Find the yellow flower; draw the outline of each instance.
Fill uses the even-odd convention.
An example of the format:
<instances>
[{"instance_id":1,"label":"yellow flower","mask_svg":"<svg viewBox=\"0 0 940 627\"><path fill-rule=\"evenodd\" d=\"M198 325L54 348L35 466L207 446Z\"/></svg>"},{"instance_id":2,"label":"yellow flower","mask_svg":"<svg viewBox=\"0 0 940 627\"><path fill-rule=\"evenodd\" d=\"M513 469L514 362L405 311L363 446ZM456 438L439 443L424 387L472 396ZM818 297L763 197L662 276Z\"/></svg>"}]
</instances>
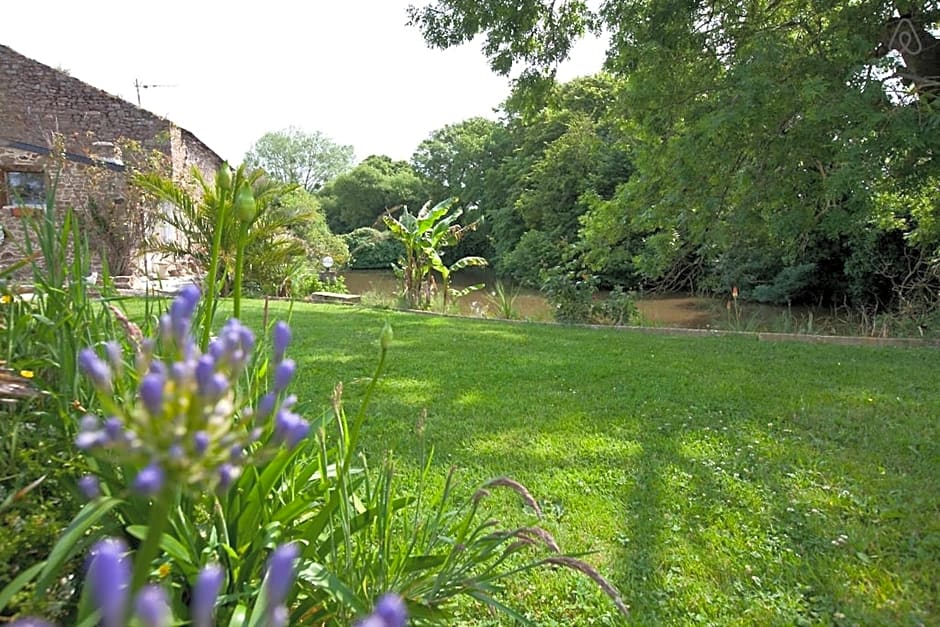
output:
<instances>
[{"instance_id":1,"label":"yellow flower","mask_svg":"<svg viewBox=\"0 0 940 627\"><path fill-rule=\"evenodd\" d=\"M162 580L169 576L171 569L170 565L167 563L162 563L158 568L158 575Z\"/></svg>"},{"instance_id":2,"label":"yellow flower","mask_svg":"<svg viewBox=\"0 0 940 627\"><path fill-rule=\"evenodd\" d=\"M11 296L7 294L3 294L0 298L0 303L5 304L10 303L12 300Z\"/></svg>"},{"instance_id":3,"label":"yellow flower","mask_svg":"<svg viewBox=\"0 0 940 627\"><path fill-rule=\"evenodd\" d=\"M21 377L25 378L30 379L34 377L34 372L31 370L21 370L19 374L20 374Z\"/></svg>"}]
</instances>

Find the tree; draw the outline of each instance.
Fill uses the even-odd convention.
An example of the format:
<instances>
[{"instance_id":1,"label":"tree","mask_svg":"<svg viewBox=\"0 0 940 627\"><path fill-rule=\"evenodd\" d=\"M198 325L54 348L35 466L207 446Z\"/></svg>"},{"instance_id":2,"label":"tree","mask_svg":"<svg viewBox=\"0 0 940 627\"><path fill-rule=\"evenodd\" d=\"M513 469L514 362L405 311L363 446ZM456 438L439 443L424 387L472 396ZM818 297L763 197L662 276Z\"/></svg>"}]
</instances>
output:
<instances>
[{"instance_id":1,"label":"tree","mask_svg":"<svg viewBox=\"0 0 940 627\"><path fill-rule=\"evenodd\" d=\"M352 146L338 144L320 132L307 133L295 127L289 127L279 131L267 133L256 142L245 156L244 163L250 169L262 168L270 177L280 182L300 185L308 191L313 192L322 187L325 183L350 169L354 161L354 151Z\"/></svg>"},{"instance_id":2,"label":"tree","mask_svg":"<svg viewBox=\"0 0 940 627\"><path fill-rule=\"evenodd\" d=\"M427 181L428 193L433 202L454 198L455 205L464 209L463 223L477 222L479 226L458 243L457 255L491 256L492 250L489 239L492 233L489 220L483 219L498 205L499 189L490 178L504 158L509 156L504 127L498 122L480 117L476 117L435 130L417 148L412 158L415 171Z\"/></svg>"},{"instance_id":3,"label":"tree","mask_svg":"<svg viewBox=\"0 0 940 627\"><path fill-rule=\"evenodd\" d=\"M395 161L386 156L370 156L350 171L337 177L323 188L318 195L331 229L337 233L347 233L357 228L374 226L381 221L382 214L387 210L400 205L419 207L427 200L426 184L415 172L412 166L404 161Z\"/></svg>"},{"instance_id":4,"label":"tree","mask_svg":"<svg viewBox=\"0 0 940 627\"><path fill-rule=\"evenodd\" d=\"M939 210L928 190L938 175L940 110L934 105L935 29L940 11L932 1L908 2L897 8L880 0L779 2L607 0L594 12L583 1L493 0L481 3L439 0L426 7L409 11L431 46L447 47L482 34L494 70L506 74L519 62L531 74L550 74L554 63L566 57L572 39L602 24L610 33L607 68L625 80L611 96L623 126L632 129L636 172L609 198L594 199L584 217L579 244L597 268L610 263L610 255L629 251L636 268L654 285L720 291L740 284L742 294L788 301L854 302L858 306L898 305L897 292L935 284L936 263L918 263L907 288L880 288L885 262L875 263L871 250L894 251L890 266L899 267L910 260L937 259L937 241L927 236Z\"/></svg>"}]
</instances>

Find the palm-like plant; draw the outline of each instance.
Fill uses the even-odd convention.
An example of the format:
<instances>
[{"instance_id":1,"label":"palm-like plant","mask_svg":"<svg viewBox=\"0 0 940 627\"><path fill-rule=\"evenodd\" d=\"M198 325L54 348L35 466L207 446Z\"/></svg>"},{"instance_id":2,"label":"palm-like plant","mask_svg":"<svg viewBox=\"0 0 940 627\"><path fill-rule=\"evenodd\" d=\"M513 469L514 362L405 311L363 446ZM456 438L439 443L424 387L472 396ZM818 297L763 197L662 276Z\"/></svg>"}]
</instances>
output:
<instances>
[{"instance_id":1,"label":"palm-like plant","mask_svg":"<svg viewBox=\"0 0 940 627\"><path fill-rule=\"evenodd\" d=\"M297 187L275 182L267 178L261 170L248 172L242 165L232 174L225 163L210 184L195 167L192 172L195 189L191 190L173 180L154 174L141 175L135 178L136 183L173 208L162 212L162 219L183 236L175 241L151 241L149 249L171 255L188 257L208 272L210 289L217 285L219 295L240 295L236 285L243 268L246 280L268 285L275 275L292 273L297 262L306 256L306 244L291 230L312 218L312 210L283 210L275 200ZM246 206L248 197L253 198L253 206Z\"/></svg>"},{"instance_id":2,"label":"palm-like plant","mask_svg":"<svg viewBox=\"0 0 940 627\"><path fill-rule=\"evenodd\" d=\"M458 292L451 289L450 282L452 273L467 267L487 265L487 260L481 257L471 256L464 257L451 264L444 263L443 249L456 245L464 235L475 229L479 220L463 226L456 221L463 214L461 209L450 212L456 199L450 198L432 207L427 202L417 214L411 214L405 207L398 218L387 212L383 219L390 233L404 245L405 251L396 270L402 280L402 294L412 308L426 309L430 307L433 280L431 272L436 271L441 275L443 286L443 307L445 311L450 299L481 288L482 284L472 286Z\"/></svg>"}]
</instances>

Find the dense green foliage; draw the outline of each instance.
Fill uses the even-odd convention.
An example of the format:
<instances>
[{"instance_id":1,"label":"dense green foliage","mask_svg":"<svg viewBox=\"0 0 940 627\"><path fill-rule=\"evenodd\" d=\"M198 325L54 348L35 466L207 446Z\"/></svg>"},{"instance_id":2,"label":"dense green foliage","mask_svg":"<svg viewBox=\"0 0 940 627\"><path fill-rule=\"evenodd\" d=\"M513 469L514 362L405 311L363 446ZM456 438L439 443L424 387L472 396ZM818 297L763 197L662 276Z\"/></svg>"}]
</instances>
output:
<instances>
[{"instance_id":1,"label":"dense green foliage","mask_svg":"<svg viewBox=\"0 0 940 627\"><path fill-rule=\"evenodd\" d=\"M307 133L297 128L292 127L278 131L267 133L256 142L245 156L244 163L250 169L262 168L269 176L282 183L299 185L309 192L314 192L323 186L326 182L350 169L353 165L354 153L352 146L337 144L320 132Z\"/></svg>"},{"instance_id":2,"label":"dense green foliage","mask_svg":"<svg viewBox=\"0 0 940 627\"><path fill-rule=\"evenodd\" d=\"M430 45L447 48L482 34L494 70L505 74L519 64L525 69L506 107L512 150L503 152L504 194L481 208L492 216L496 267L533 283L540 280L536 259L575 261L607 281L661 288L725 293L737 285L743 298L779 303L816 302L925 318L935 309L940 285L938 207L936 76L940 74L933 29L939 16L934 2L913 2L897 7L879 0L738 3L727 0L664 3L641 0L606 0L595 11L584 2L491 1L480 3L439 0L410 12ZM610 35L607 69L614 78L593 79L598 107L583 109L584 100L565 100L549 80L555 63L567 57L572 39L603 27ZM582 92L591 82L577 81L559 91Z\"/></svg>"},{"instance_id":3,"label":"dense green foliage","mask_svg":"<svg viewBox=\"0 0 940 627\"><path fill-rule=\"evenodd\" d=\"M335 233L347 233L359 227L375 227L381 225L381 215L387 210L400 206L407 206L413 209L420 207L427 201L425 184L408 162L393 160L386 156L370 156L348 172L333 179L320 190L319 197L331 228Z\"/></svg>"},{"instance_id":4,"label":"dense green foliage","mask_svg":"<svg viewBox=\"0 0 940 627\"><path fill-rule=\"evenodd\" d=\"M455 260L445 258L446 249L454 247L465 235L476 227L475 223L460 225L457 221L462 214L461 208L453 209L453 200L446 200L433 206L429 203L413 214L406 207L396 216L390 212L383 216L383 220L391 236L403 245L404 252L394 269L401 282L401 296L410 308L429 309L436 287L435 272L441 282L439 289L442 296L442 311L447 311L452 300L483 287L483 285L474 285L459 291L451 289L452 274L467 267L482 267L488 263L485 258L474 256L461 257Z\"/></svg>"},{"instance_id":5,"label":"dense green foliage","mask_svg":"<svg viewBox=\"0 0 940 627\"><path fill-rule=\"evenodd\" d=\"M905 349L789 343L765 343L743 337L696 337L441 318L298 304L293 313L299 368L297 393L326 397L322 381L363 376L371 366L371 355L356 348L372 338L376 325L388 316L396 332L396 345L376 394L364 445L371 456L393 448L400 472L416 477L424 458L421 434L435 449L434 468L458 467L458 476L471 485L500 471L528 485L546 513L548 529L565 548L600 551L590 557L623 593L634 624L826 624L933 624L940 619L935 573L940 569L940 487L934 479L940 472L940 402L934 381L940 355L934 348ZM509 591L537 625L620 624L607 601L592 587L574 584L566 572L521 577ZM348 403L362 396L363 384L346 385ZM459 624L495 624L468 613ZM496 518L511 521L514 500ZM250 321L260 317L260 306L247 310Z\"/></svg>"}]
</instances>

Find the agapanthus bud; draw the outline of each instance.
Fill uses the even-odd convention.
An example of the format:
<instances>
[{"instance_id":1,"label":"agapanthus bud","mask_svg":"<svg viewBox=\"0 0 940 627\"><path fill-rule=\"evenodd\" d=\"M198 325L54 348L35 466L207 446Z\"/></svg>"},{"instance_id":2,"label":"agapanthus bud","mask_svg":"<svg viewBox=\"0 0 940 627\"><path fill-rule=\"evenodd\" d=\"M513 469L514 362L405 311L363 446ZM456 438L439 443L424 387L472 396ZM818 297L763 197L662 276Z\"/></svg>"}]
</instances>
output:
<instances>
[{"instance_id":1,"label":"agapanthus bud","mask_svg":"<svg viewBox=\"0 0 940 627\"><path fill-rule=\"evenodd\" d=\"M269 558L265 583L268 601L272 607L282 605L286 599L295 575L295 562L299 556L299 547L293 543L287 543L276 548Z\"/></svg>"},{"instance_id":2,"label":"agapanthus bud","mask_svg":"<svg viewBox=\"0 0 940 627\"><path fill-rule=\"evenodd\" d=\"M372 614L363 621L359 623L357 627L404 627L407 620L407 609L403 600L397 595L389 592L379 599Z\"/></svg>"},{"instance_id":3,"label":"agapanthus bud","mask_svg":"<svg viewBox=\"0 0 940 627\"><path fill-rule=\"evenodd\" d=\"M272 342L273 346L273 360L275 364L280 363L283 359L287 348L291 339L291 331L289 325L283 321L278 321L273 328L272 334L273 338Z\"/></svg>"},{"instance_id":4,"label":"agapanthus bud","mask_svg":"<svg viewBox=\"0 0 940 627\"><path fill-rule=\"evenodd\" d=\"M80 351L78 359L79 367L91 380L96 389L100 392L109 395L113 393L112 373L110 367L102 360L97 355L94 350L89 347Z\"/></svg>"},{"instance_id":5,"label":"agapanthus bud","mask_svg":"<svg viewBox=\"0 0 940 627\"><path fill-rule=\"evenodd\" d=\"M256 202L250 185L244 184L238 189L233 206L234 212L237 218L242 221L247 222L251 221L255 217L256 211Z\"/></svg>"},{"instance_id":6,"label":"agapanthus bud","mask_svg":"<svg viewBox=\"0 0 940 627\"><path fill-rule=\"evenodd\" d=\"M87 450L104 443L106 438L105 433L99 429L100 423L97 417L89 414L84 416L80 422L79 431L76 437L75 444L78 449L83 450Z\"/></svg>"},{"instance_id":7,"label":"agapanthus bud","mask_svg":"<svg viewBox=\"0 0 940 627\"><path fill-rule=\"evenodd\" d=\"M164 482L164 472L161 466L156 463L152 463L140 471L134 479L132 487L138 493L145 496L153 496L159 493L163 486Z\"/></svg>"},{"instance_id":8,"label":"agapanthus bud","mask_svg":"<svg viewBox=\"0 0 940 627\"><path fill-rule=\"evenodd\" d=\"M147 585L140 590L135 599L135 615L144 627L168 627L172 622L172 613L170 609L166 593L159 585Z\"/></svg>"},{"instance_id":9,"label":"agapanthus bud","mask_svg":"<svg viewBox=\"0 0 940 627\"><path fill-rule=\"evenodd\" d=\"M291 359L285 359L276 366L274 377L274 383L273 388L276 393L280 393L286 389L293 377L296 370L296 363Z\"/></svg>"},{"instance_id":10,"label":"agapanthus bud","mask_svg":"<svg viewBox=\"0 0 940 627\"><path fill-rule=\"evenodd\" d=\"M231 189L232 181L231 168L227 162L223 162L217 172L216 182L220 189L224 191Z\"/></svg>"},{"instance_id":11,"label":"agapanthus bud","mask_svg":"<svg viewBox=\"0 0 940 627\"><path fill-rule=\"evenodd\" d=\"M280 605L273 608L267 624L270 627L286 627L289 620L289 609L284 605Z\"/></svg>"},{"instance_id":12,"label":"agapanthus bud","mask_svg":"<svg viewBox=\"0 0 940 627\"><path fill-rule=\"evenodd\" d=\"M393 330L389 322L386 320L380 335L380 346L383 351L388 350L393 340L394 336Z\"/></svg>"},{"instance_id":13,"label":"agapanthus bud","mask_svg":"<svg viewBox=\"0 0 940 627\"><path fill-rule=\"evenodd\" d=\"M87 572L87 581L90 586L92 599L101 613L101 624L105 627L122 627L125 623L125 617L131 573L130 565L126 555L128 549L124 542L115 538L106 538L97 543L92 549L89 560Z\"/></svg>"},{"instance_id":14,"label":"agapanthus bud","mask_svg":"<svg viewBox=\"0 0 940 627\"><path fill-rule=\"evenodd\" d=\"M287 443L288 447L292 449L309 433L309 425L302 417L288 409L282 407L278 412L275 418L274 437L276 441Z\"/></svg>"},{"instance_id":15,"label":"agapanthus bud","mask_svg":"<svg viewBox=\"0 0 940 627\"><path fill-rule=\"evenodd\" d=\"M274 410L276 406L276 395L273 393L268 393L261 397L255 412L255 419L259 421L267 418Z\"/></svg>"},{"instance_id":16,"label":"agapanthus bud","mask_svg":"<svg viewBox=\"0 0 940 627\"><path fill-rule=\"evenodd\" d=\"M35 617L25 617L14 620L12 623L9 623L9 627L54 627L52 623L46 621Z\"/></svg>"},{"instance_id":17,"label":"agapanthus bud","mask_svg":"<svg viewBox=\"0 0 940 627\"><path fill-rule=\"evenodd\" d=\"M124 438L124 430L123 423L120 418L114 416L107 418L104 422L104 433L109 443L115 444L121 442Z\"/></svg>"},{"instance_id":18,"label":"agapanthus bud","mask_svg":"<svg viewBox=\"0 0 940 627\"><path fill-rule=\"evenodd\" d=\"M190 607L190 619L193 627L211 627L215 604L224 580L224 572L220 565L210 564L201 570L198 575L193 589Z\"/></svg>"},{"instance_id":19,"label":"agapanthus bud","mask_svg":"<svg viewBox=\"0 0 940 627\"><path fill-rule=\"evenodd\" d=\"M163 411L163 397L165 384L166 380L164 375L156 372L152 372L145 375L142 379L138 393L148 413L153 417L159 417Z\"/></svg>"},{"instance_id":20,"label":"agapanthus bud","mask_svg":"<svg viewBox=\"0 0 940 627\"><path fill-rule=\"evenodd\" d=\"M83 495L89 500L92 500L100 496L100 485L97 477L90 475L86 475L78 480L78 486Z\"/></svg>"},{"instance_id":21,"label":"agapanthus bud","mask_svg":"<svg viewBox=\"0 0 940 627\"><path fill-rule=\"evenodd\" d=\"M237 478L238 472L237 468L233 465L229 463L225 463L218 467L218 486L220 490L224 491L228 489L236 478Z\"/></svg>"},{"instance_id":22,"label":"agapanthus bud","mask_svg":"<svg viewBox=\"0 0 940 627\"><path fill-rule=\"evenodd\" d=\"M200 394L203 394L210 384L212 377L216 371L216 360L210 355L202 355L198 360L194 370L196 382L199 388Z\"/></svg>"},{"instance_id":23,"label":"agapanthus bud","mask_svg":"<svg viewBox=\"0 0 940 627\"><path fill-rule=\"evenodd\" d=\"M106 354L110 363L111 367L118 377L122 376L124 364L123 359L123 352L121 346L117 341L112 340L105 343Z\"/></svg>"},{"instance_id":24,"label":"agapanthus bud","mask_svg":"<svg viewBox=\"0 0 940 627\"><path fill-rule=\"evenodd\" d=\"M210 440L208 433L204 431L197 431L193 437L193 445L195 453L200 456L207 450Z\"/></svg>"}]
</instances>

